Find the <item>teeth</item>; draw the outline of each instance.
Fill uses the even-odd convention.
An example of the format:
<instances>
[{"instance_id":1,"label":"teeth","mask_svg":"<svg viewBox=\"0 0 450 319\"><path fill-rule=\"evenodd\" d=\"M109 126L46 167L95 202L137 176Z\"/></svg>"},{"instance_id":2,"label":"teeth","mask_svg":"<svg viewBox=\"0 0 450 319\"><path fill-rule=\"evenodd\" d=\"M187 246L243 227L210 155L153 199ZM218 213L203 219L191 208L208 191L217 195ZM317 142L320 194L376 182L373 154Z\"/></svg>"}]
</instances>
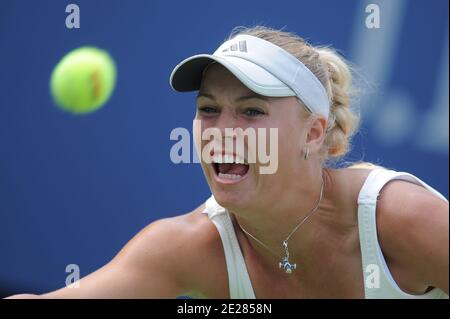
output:
<instances>
[{"instance_id":1,"label":"teeth","mask_svg":"<svg viewBox=\"0 0 450 319\"><path fill-rule=\"evenodd\" d=\"M226 154L222 156L222 154L216 154L212 156L212 161L215 163L230 163L245 164L249 164L247 163L246 163L245 159L239 156L235 156L228 154Z\"/></svg>"},{"instance_id":2,"label":"teeth","mask_svg":"<svg viewBox=\"0 0 450 319\"><path fill-rule=\"evenodd\" d=\"M214 163L223 163L223 161L222 154L218 154L216 155L217 154L213 155L212 159Z\"/></svg>"},{"instance_id":3,"label":"teeth","mask_svg":"<svg viewBox=\"0 0 450 319\"><path fill-rule=\"evenodd\" d=\"M240 179L241 177L240 175L230 174L224 174L219 172L218 176L222 178L224 178L234 180Z\"/></svg>"},{"instance_id":4,"label":"teeth","mask_svg":"<svg viewBox=\"0 0 450 319\"><path fill-rule=\"evenodd\" d=\"M232 155L224 155L223 157L224 163L234 163L234 159Z\"/></svg>"}]
</instances>

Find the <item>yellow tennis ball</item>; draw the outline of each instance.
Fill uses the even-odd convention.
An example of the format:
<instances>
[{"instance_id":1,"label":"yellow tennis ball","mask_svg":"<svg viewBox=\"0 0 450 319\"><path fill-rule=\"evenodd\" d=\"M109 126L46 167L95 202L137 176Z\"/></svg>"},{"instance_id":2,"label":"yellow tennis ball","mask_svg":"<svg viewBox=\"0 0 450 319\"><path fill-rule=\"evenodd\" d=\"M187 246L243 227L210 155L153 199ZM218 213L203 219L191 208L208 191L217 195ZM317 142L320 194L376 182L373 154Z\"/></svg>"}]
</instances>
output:
<instances>
[{"instance_id":1,"label":"yellow tennis ball","mask_svg":"<svg viewBox=\"0 0 450 319\"><path fill-rule=\"evenodd\" d=\"M52 73L50 83L50 90L56 104L65 110L75 114L84 114L92 112L103 106L106 101L110 98L115 86L117 73L115 64L112 58L106 51L93 47L81 47L70 52L62 58L60 62L55 67Z\"/></svg>"}]
</instances>

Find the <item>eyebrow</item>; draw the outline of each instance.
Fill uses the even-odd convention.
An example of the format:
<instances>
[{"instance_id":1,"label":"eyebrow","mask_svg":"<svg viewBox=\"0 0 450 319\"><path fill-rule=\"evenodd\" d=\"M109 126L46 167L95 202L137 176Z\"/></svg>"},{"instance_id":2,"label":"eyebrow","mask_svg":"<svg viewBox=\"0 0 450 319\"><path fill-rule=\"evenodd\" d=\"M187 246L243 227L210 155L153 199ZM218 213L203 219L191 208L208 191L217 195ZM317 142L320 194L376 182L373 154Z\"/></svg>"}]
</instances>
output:
<instances>
[{"instance_id":1,"label":"eyebrow","mask_svg":"<svg viewBox=\"0 0 450 319\"><path fill-rule=\"evenodd\" d=\"M268 98L259 94L255 93L249 93L251 94L244 95L239 97L235 99L235 102L239 102L247 100L256 98L261 100L268 101ZM216 99L214 96L214 95L207 93L199 93L196 98L204 97L209 98L213 100L217 100Z\"/></svg>"}]
</instances>

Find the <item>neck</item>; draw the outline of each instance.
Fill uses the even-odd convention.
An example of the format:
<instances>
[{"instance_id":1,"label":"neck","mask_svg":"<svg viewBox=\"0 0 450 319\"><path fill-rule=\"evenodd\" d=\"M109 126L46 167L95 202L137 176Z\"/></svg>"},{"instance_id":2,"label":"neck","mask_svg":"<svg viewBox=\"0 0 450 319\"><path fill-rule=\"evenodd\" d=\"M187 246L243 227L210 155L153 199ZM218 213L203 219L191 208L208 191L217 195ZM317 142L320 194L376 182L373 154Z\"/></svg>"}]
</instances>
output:
<instances>
[{"instance_id":1,"label":"neck","mask_svg":"<svg viewBox=\"0 0 450 319\"><path fill-rule=\"evenodd\" d=\"M287 243L290 256L289 261L294 263L310 253L311 245L317 236L317 228L320 224L320 220L329 216L335 204L332 198L331 186L333 182L329 171L320 169L319 172L315 172L306 176L302 175L301 182L290 186L288 191L281 192L271 204L265 203L251 209L232 212L238 225L238 231L241 231L252 251L273 265L286 255L282 243L287 238L297 225L307 218L292 234ZM260 242L249 236L246 231L257 238ZM323 195L318 205L323 184ZM317 206L316 211L312 211Z\"/></svg>"}]
</instances>

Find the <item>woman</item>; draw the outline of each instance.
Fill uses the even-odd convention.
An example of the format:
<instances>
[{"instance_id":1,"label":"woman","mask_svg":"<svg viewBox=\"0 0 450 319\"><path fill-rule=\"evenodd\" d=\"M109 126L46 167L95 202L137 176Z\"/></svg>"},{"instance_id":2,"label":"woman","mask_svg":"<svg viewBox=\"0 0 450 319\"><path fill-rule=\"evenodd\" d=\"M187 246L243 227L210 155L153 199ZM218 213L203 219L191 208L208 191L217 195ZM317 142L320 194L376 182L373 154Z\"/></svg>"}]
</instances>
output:
<instances>
[{"instance_id":1,"label":"woman","mask_svg":"<svg viewBox=\"0 0 450 319\"><path fill-rule=\"evenodd\" d=\"M44 298L111 297L134 298L171 298L181 295L206 298L448 298L448 202L442 195L413 175L390 170L367 163L339 169L329 168L330 159L342 157L348 151L350 138L357 128L358 118L350 109L351 73L345 61L329 48L313 47L294 34L257 26L249 29L239 29L211 55L198 55L185 60L176 67L171 76L171 86L178 91L198 90L195 132L198 149L202 156L202 168L213 194L206 202L188 214L153 222L132 239L110 263L81 280L77 289L68 287L40 296ZM262 163L260 156L250 163L248 155L257 148L244 138L246 154L218 148L207 149L209 140L202 137L207 129L215 129L225 135L226 128L259 129L277 128L277 144L270 144L270 150L278 149L276 170L269 174L261 174ZM16 298L39 297L18 294Z\"/></svg>"}]
</instances>

